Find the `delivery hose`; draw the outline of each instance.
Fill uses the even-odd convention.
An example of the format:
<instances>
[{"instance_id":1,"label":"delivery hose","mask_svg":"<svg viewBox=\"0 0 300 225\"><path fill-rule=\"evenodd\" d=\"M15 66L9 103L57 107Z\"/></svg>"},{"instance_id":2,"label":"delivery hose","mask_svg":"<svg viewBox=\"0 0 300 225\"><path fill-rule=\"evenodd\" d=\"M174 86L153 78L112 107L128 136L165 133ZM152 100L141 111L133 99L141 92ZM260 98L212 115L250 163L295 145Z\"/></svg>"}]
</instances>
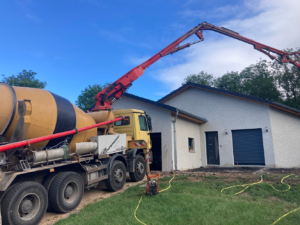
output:
<instances>
[{"instance_id":1,"label":"delivery hose","mask_svg":"<svg viewBox=\"0 0 300 225\"><path fill-rule=\"evenodd\" d=\"M263 182L263 177L261 174L261 180L259 182L247 184L242 185L238 185L232 186L225 188L224 188L220 191L222 192L227 189L230 189L236 187L247 187L242 190L242 191L235 193L235 195L237 195L243 192L251 186L258 184ZM295 174L291 174L286 176L281 179L281 183L286 185L289 187L285 190L279 190L275 188L272 184L267 184L270 185L275 191L280 192L285 192L289 190L291 189L289 188L291 188L289 184L287 184L283 183L283 180Z\"/></svg>"}]
</instances>

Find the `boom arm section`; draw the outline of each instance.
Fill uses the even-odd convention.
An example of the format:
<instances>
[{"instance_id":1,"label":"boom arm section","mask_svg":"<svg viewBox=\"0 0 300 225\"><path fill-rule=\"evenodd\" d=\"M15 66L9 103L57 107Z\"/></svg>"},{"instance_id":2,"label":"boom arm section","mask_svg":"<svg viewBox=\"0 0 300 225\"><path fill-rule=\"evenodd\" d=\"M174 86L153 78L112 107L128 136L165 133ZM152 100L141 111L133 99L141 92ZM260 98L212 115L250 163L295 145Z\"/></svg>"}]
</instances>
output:
<instances>
[{"instance_id":1,"label":"boom arm section","mask_svg":"<svg viewBox=\"0 0 300 225\"><path fill-rule=\"evenodd\" d=\"M143 63L134 68L110 85L104 89L95 96L96 102L95 106L91 111L106 110L112 109L111 108L112 103L115 99L119 99L127 89L131 86L133 82L141 76L147 68L166 55L174 53L185 48L189 47L194 44L204 40L203 34L203 30L211 30L236 39L253 45L255 49L269 56L272 60L275 59L275 56L271 55L270 52L278 54L281 58L281 62L285 63L289 62L296 66L300 69L300 52L288 53L268 46L257 42L242 36L235 32L228 29L222 27L218 27L208 23L204 22L189 31L185 34L163 49L159 52ZM177 46L192 35L195 34L200 40L192 43L188 43L181 46ZM290 56L295 56L295 60Z\"/></svg>"},{"instance_id":2,"label":"boom arm section","mask_svg":"<svg viewBox=\"0 0 300 225\"><path fill-rule=\"evenodd\" d=\"M231 37L249 44L253 45L254 49L255 49L267 55L268 55L273 61L276 57L270 54L270 52L277 54L281 57L281 63L291 63L296 66L300 69L300 52L298 52L288 53L274 48L260 43L247 38L242 36L236 32L235 32L223 27L218 27L208 23L204 22L203 21L201 29L200 27L201 33L201 35L203 30L211 30L222 34ZM295 56L295 60L290 56Z\"/></svg>"},{"instance_id":3,"label":"boom arm section","mask_svg":"<svg viewBox=\"0 0 300 225\"><path fill-rule=\"evenodd\" d=\"M143 74L146 69L157 61L161 58L167 55L188 47L193 44L200 42L201 40L197 41L193 43L188 43L180 47L177 47L179 44L192 35L195 34L198 36L199 34L198 30L201 28L202 24L200 24L192 29L182 36L166 47L146 61L131 70L124 75L109 86L104 89L95 96L96 102L95 107L91 110L95 111L109 109L111 108L112 101L115 99L119 99L123 94L132 84L132 82L139 78Z\"/></svg>"}]
</instances>

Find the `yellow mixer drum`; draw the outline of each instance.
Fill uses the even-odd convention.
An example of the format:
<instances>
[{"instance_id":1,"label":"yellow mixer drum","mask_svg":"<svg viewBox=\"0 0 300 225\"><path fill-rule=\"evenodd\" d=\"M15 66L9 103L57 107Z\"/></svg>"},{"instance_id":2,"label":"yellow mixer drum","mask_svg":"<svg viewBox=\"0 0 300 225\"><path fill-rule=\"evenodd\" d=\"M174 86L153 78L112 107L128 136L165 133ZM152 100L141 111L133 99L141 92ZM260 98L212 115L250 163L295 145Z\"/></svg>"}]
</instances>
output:
<instances>
[{"instance_id":1,"label":"yellow mixer drum","mask_svg":"<svg viewBox=\"0 0 300 225\"><path fill-rule=\"evenodd\" d=\"M62 132L95 124L94 119L90 116L74 105L68 100L62 97L48 91L42 89L10 86L10 85L4 83L0 83L0 135L5 136L9 142L18 121L19 117L17 110L18 104L18 100L22 100L27 99L31 100L32 109L31 118L31 122L25 139L29 139L43 136ZM74 151L75 143L80 142L85 142L90 141L90 136L97 136L97 128L95 128L69 136L70 140L71 151ZM58 144L66 139L66 137L62 137L32 145L31 147L50 148Z\"/></svg>"}]
</instances>

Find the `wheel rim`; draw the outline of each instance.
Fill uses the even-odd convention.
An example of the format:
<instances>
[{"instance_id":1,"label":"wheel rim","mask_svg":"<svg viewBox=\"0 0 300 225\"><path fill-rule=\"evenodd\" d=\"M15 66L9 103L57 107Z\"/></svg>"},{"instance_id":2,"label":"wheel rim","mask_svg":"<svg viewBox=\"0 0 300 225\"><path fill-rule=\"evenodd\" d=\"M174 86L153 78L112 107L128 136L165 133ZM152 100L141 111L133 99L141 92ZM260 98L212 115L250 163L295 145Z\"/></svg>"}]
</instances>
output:
<instances>
[{"instance_id":1,"label":"wheel rim","mask_svg":"<svg viewBox=\"0 0 300 225\"><path fill-rule=\"evenodd\" d=\"M79 188L77 183L73 181L70 182L65 185L63 192L64 196L64 200L68 203L72 203L77 199L79 191Z\"/></svg>"},{"instance_id":2,"label":"wheel rim","mask_svg":"<svg viewBox=\"0 0 300 225\"><path fill-rule=\"evenodd\" d=\"M18 214L21 220L30 220L36 216L40 208L41 202L39 196L33 193L29 193L20 200L18 207Z\"/></svg>"},{"instance_id":3,"label":"wheel rim","mask_svg":"<svg viewBox=\"0 0 300 225\"><path fill-rule=\"evenodd\" d=\"M124 175L123 171L120 169L116 169L115 171L115 175L114 176L115 180L117 183L121 183L123 179Z\"/></svg>"},{"instance_id":4,"label":"wheel rim","mask_svg":"<svg viewBox=\"0 0 300 225\"><path fill-rule=\"evenodd\" d=\"M144 165L142 162L138 162L137 164L137 168L136 169L139 175L143 174L144 170L145 170Z\"/></svg>"}]
</instances>

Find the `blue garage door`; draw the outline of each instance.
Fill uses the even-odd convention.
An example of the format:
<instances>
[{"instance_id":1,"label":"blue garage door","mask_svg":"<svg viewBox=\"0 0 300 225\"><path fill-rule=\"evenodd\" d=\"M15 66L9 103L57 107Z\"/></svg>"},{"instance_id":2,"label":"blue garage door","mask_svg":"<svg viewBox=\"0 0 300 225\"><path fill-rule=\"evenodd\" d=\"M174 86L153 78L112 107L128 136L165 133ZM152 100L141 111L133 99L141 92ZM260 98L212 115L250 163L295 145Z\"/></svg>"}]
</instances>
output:
<instances>
[{"instance_id":1,"label":"blue garage door","mask_svg":"<svg viewBox=\"0 0 300 225\"><path fill-rule=\"evenodd\" d=\"M265 165L264 150L263 145L262 130L260 129L249 129L247 130L233 130L232 133L233 142L234 162L236 166L237 164L241 165Z\"/></svg>"}]
</instances>

